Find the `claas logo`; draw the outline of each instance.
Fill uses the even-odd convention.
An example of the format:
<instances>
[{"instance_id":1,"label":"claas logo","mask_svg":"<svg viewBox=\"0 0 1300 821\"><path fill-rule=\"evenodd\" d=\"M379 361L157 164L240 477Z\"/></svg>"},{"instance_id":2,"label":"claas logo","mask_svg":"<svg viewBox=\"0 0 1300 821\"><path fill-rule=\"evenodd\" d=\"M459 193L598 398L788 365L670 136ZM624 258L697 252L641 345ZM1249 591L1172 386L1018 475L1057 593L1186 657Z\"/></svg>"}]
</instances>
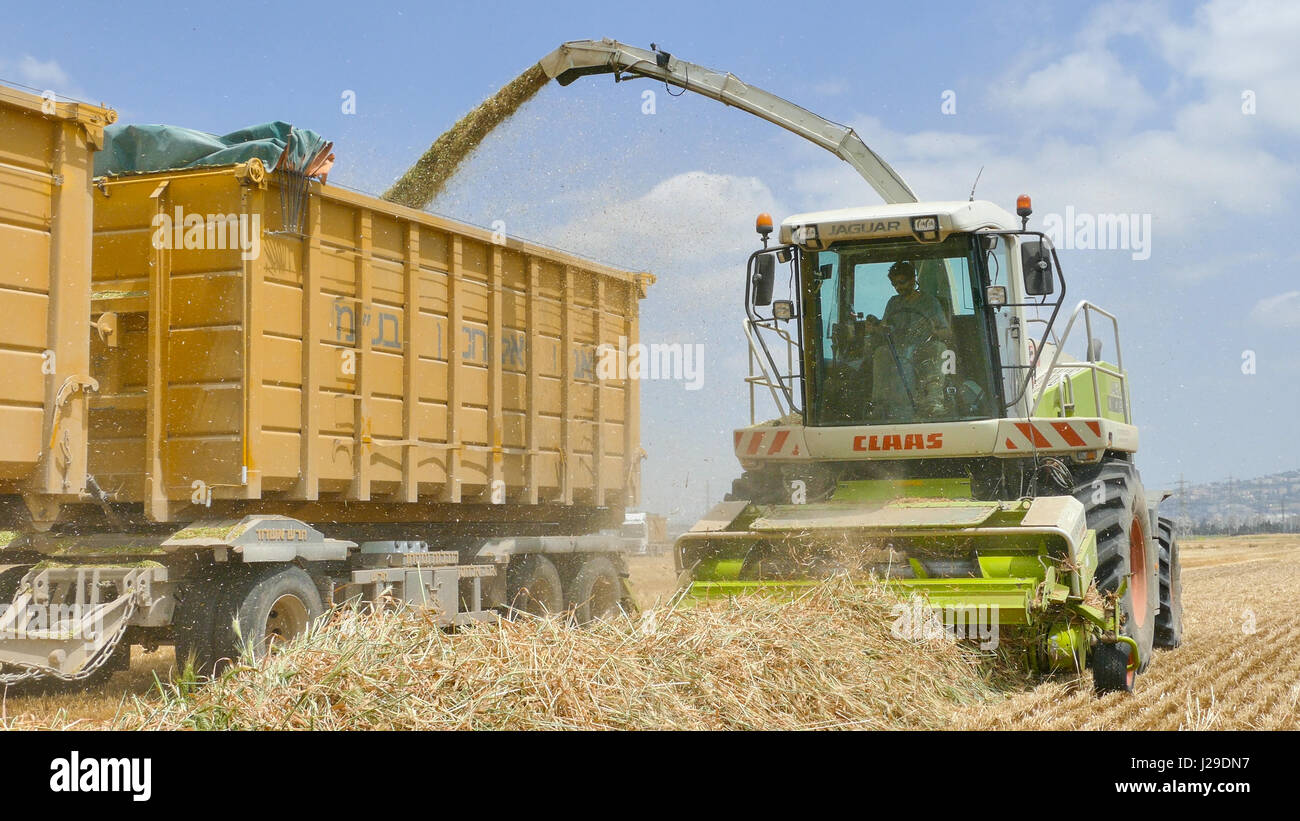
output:
<instances>
[{"instance_id":1,"label":"claas logo","mask_svg":"<svg viewBox=\"0 0 1300 821\"><path fill-rule=\"evenodd\" d=\"M942 433L934 433L926 434L916 433L912 434L863 435L855 436L852 447L856 451L900 451L934 449L943 448Z\"/></svg>"}]
</instances>

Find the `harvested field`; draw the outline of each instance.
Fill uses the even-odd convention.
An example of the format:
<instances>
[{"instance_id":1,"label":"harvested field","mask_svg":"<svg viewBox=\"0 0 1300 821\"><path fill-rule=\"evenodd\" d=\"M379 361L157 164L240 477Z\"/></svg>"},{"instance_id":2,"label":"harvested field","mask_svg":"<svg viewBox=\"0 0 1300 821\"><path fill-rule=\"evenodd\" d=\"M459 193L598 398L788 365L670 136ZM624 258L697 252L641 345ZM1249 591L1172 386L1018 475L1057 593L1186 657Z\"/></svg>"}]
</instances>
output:
<instances>
[{"instance_id":1,"label":"harvested field","mask_svg":"<svg viewBox=\"0 0 1300 821\"><path fill-rule=\"evenodd\" d=\"M1296 618L1296 602L1300 597L1300 539L1294 536L1239 536L1229 540L1189 541L1183 547L1185 636L1181 648L1158 652L1151 667L1139 679L1134 695L1111 694L1099 700L1093 696L1089 677L1052 680L1011 696L1003 703L960 711L953 726L965 729L1202 729L1300 729L1300 622Z\"/></svg>"},{"instance_id":2,"label":"harvested field","mask_svg":"<svg viewBox=\"0 0 1300 821\"><path fill-rule=\"evenodd\" d=\"M130 672L118 674L101 693L41 697L8 695L4 726L18 728L318 727L323 728L784 728L805 727L1023 729L1300 729L1300 626L1291 615L1300 592L1300 539L1294 536L1249 536L1183 545L1186 635L1183 647L1159 653L1132 696L1093 697L1089 675L1036 681L995 669L970 650L941 640L918 645L890 635L892 601L877 593L827 590L794 605L747 599L743 606L668 613L661 608L675 581L670 557L632 557L629 563L643 607L654 608L654 629L625 623L575 631L537 620L448 637L415 619L342 615L333 631L258 669L246 668L186 696L160 696L151 685L155 673L166 682L173 671L170 651L137 656Z\"/></svg>"},{"instance_id":3,"label":"harvested field","mask_svg":"<svg viewBox=\"0 0 1300 821\"><path fill-rule=\"evenodd\" d=\"M297 642L261 665L241 667L202 688L174 687L164 699L135 699L131 708L109 721L78 724L124 729L788 729L843 727L886 729L941 727L957 706L995 696L988 665L972 650L940 638L919 647L890 633L896 600L884 593L832 582L791 603L756 599L693 610L650 610L640 618L571 629L553 620L530 619L447 634L420 614L342 612L323 631Z\"/></svg>"}]
</instances>

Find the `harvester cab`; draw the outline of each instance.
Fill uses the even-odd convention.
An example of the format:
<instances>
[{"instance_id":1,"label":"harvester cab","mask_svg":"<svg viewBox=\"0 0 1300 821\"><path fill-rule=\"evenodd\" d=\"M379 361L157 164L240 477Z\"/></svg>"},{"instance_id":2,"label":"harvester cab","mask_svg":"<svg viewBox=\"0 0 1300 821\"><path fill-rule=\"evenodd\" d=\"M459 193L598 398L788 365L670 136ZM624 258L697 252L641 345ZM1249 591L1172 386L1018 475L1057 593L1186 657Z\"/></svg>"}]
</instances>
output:
<instances>
[{"instance_id":1,"label":"harvester cab","mask_svg":"<svg viewBox=\"0 0 1300 821\"><path fill-rule=\"evenodd\" d=\"M1008 213L989 202L913 203L798 215L782 223L779 245L756 251L749 259L745 298L746 328L760 372L750 379L751 389L768 388L782 417L798 414L814 427L973 422L1027 416L1046 383L1037 376L1060 348L1051 332L1065 297L1065 282L1049 240L1041 233L1017 228ZM904 438L897 443L905 450L940 450L944 435L960 437L967 427L930 431L939 435L923 443ZM854 449L893 450L893 438L855 443ZM1128 423L1127 396L1121 393L1114 420ZM773 299L778 279L789 289L785 299ZM1114 388L1124 391L1124 378L1117 366ZM760 235L771 217L759 216Z\"/></svg>"}]
</instances>

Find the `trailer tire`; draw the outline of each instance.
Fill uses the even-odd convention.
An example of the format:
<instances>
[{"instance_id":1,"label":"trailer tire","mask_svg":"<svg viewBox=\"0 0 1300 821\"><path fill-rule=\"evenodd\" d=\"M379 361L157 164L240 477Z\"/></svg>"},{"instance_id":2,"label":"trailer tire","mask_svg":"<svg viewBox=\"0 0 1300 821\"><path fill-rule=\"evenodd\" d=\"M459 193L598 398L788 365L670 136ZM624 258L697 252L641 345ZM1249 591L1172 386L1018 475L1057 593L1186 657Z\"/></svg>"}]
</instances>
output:
<instances>
[{"instance_id":1,"label":"trailer tire","mask_svg":"<svg viewBox=\"0 0 1300 821\"><path fill-rule=\"evenodd\" d=\"M595 556L584 561L575 575L567 591L567 604L578 624L585 625L597 620L610 618L622 614L621 597L621 578L615 566L606 556Z\"/></svg>"},{"instance_id":2,"label":"trailer tire","mask_svg":"<svg viewBox=\"0 0 1300 821\"><path fill-rule=\"evenodd\" d=\"M1174 521L1160 516L1157 525L1157 536L1159 543L1159 584L1160 610L1155 623L1154 646L1163 649L1175 648L1183 643L1181 566L1178 543L1174 531Z\"/></svg>"},{"instance_id":3,"label":"trailer tire","mask_svg":"<svg viewBox=\"0 0 1300 821\"><path fill-rule=\"evenodd\" d=\"M509 609L542 617L562 612L564 608L564 598L561 577L553 562L543 554L534 553L525 555L512 562L507 572Z\"/></svg>"},{"instance_id":4,"label":"trailer tire","mask_svg":"<svg viewBox=\"0 0 1300 821\"><path fill-rule=\"evenodd\" d=\"M277 644L289 641L306 631L325 611L317 584L304 570L296 566L272 565L264 568L256 568L232 580L218 600L214 615L212 655L217 673L227 663L240 658L249 649L255 659L262 657Z\"/></svg>"},{"instance_id":5,"label":"trailer tire","mask_svg":"<svg viewBox=\"0 0 1300 821\"><path fill-rule=\"evenodd\" d=\"M223 564L207 568L185 587L176 607L173 623L174 646L177 670L183 672L191 663L195 675L209 677L217 673L217 663L220 658L215 648L215 636L218 610L232 585L243 584L250 570L247 566Z\"/></svg>"},{"instance_id":6,"label":"trailer tire","mask_svg":"<svg viewBox=\"0 0 1300 821\"><path fill-rule=\"evenodd\" d=\"M1159 592L1157 570L1158 558L1147 535L1150 519L1139 474L1132 464L1119 460L1108 460L1080 480L1074 490L1075 497L1085 506L1087 526L1097 533L1097 567L1095 579L1098 590L1104 594L1116 592L1127 577L1129 582L1119 602L1123 625L1122 632L1137 642L1140 662L1136 672L1143 672L1150 663L1153 645ZM1094 653L1094 678L1099 690L1132 689L1131 677L1122 671L1118 681L1107 653L1127 652L1127 644L1097 645L1100 654Z\"/></svg>"}]
</instances>

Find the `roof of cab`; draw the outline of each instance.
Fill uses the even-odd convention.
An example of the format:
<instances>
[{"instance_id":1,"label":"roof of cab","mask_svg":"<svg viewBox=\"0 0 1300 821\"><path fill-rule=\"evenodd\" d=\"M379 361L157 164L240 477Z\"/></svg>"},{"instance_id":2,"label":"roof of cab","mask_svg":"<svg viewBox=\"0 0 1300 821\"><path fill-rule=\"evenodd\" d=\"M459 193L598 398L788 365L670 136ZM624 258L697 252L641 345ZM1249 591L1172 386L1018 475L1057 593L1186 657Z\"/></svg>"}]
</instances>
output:
<instances>
[{"instance_id":1,"label":"roof of cab","mask_svg":"<svg viewBox=\"0 0 1300 821\"><path fill-rule=\"evenodd\" d=\"M791 243L795 229L810 225L850 228L858 224L869 225L899 223L895 229L887 227L879 230L840 231L842 238L849 239L859 234L872 236L907 235L911 234L910 217L938 216L943 234L990 228L996 230L1014 230L1019 227L1017 219L1007 211L989 201L976 200L972 201L958 201L887 204L805 213L790 216L781 223L780 242Z\"/></svg>"}]
</instances>

